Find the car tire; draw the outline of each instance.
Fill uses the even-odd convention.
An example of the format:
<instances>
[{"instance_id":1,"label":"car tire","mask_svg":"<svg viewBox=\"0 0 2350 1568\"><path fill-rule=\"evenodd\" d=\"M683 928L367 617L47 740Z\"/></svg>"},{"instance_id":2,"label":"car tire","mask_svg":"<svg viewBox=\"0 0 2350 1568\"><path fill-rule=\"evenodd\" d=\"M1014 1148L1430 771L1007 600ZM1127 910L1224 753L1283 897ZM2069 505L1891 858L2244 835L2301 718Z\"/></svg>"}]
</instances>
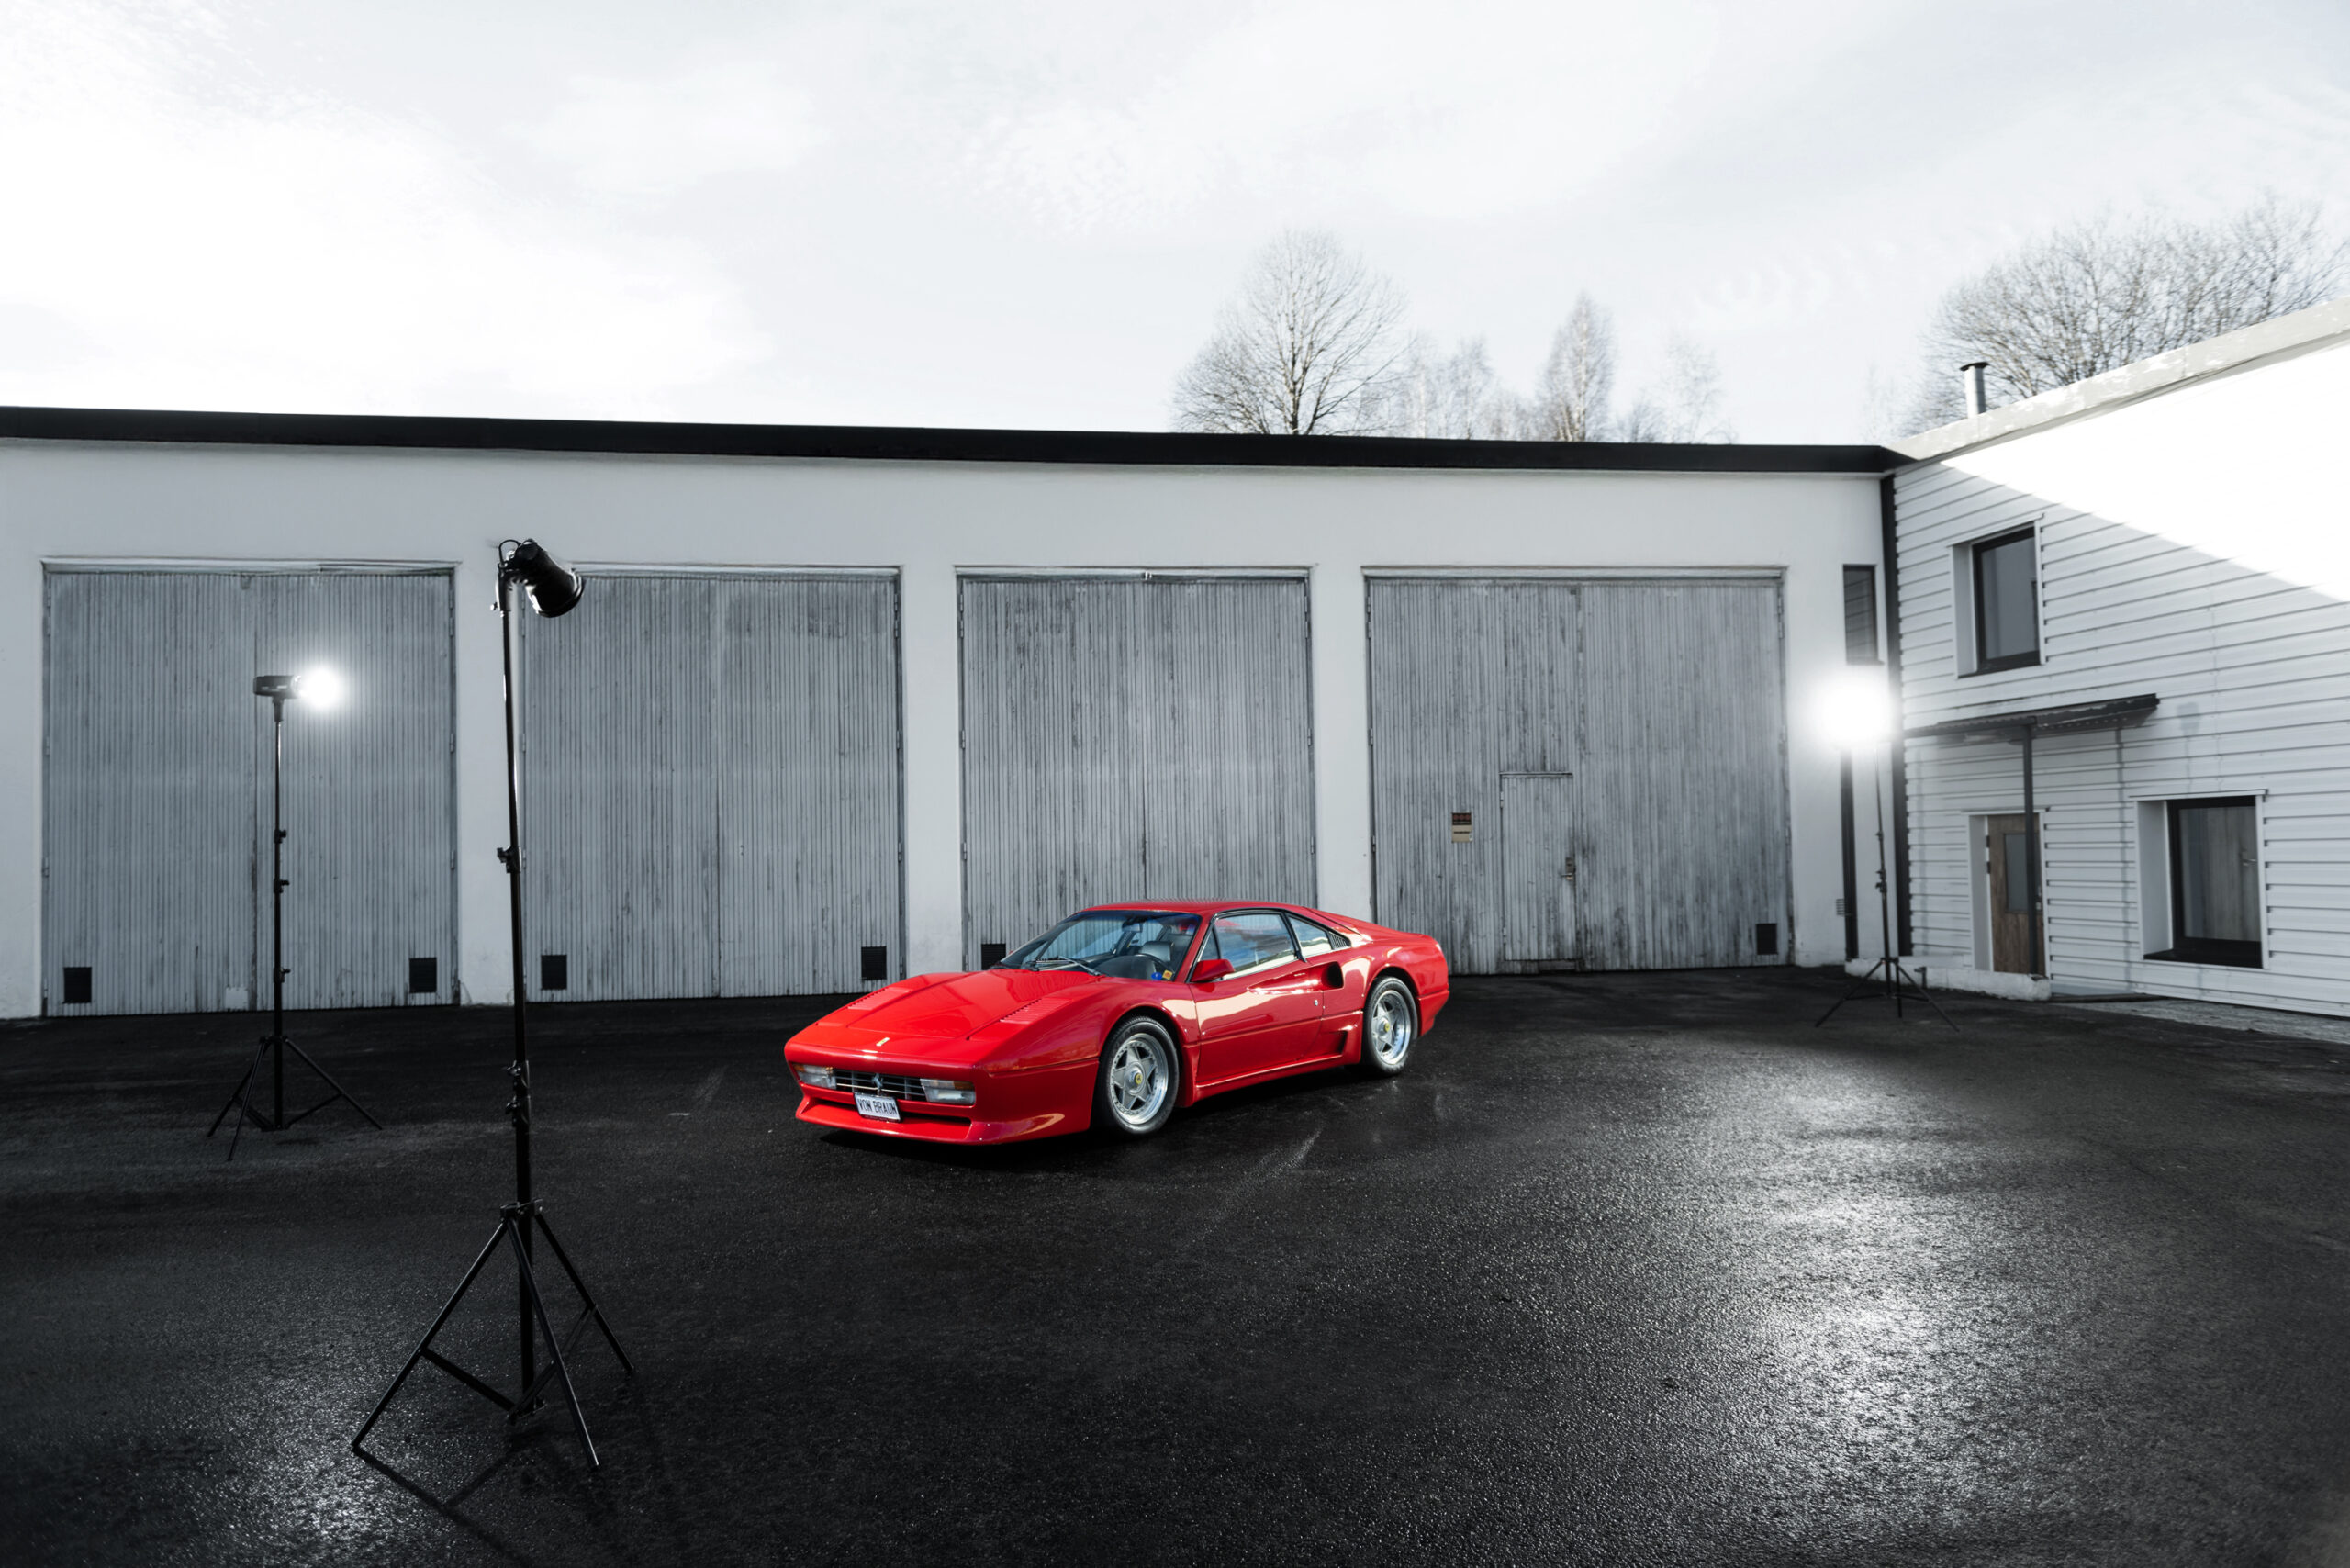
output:
<instances>
[{"instance_id":1,"label":"car tire","mask_svg":"<svg viewBox=\"0 0 2350 1568\"><path fill-rule=\"evenodd\" d=\"M1367 999L1363 1014L1360 1070L1371 1077L1392 1077L1403 1071L1419 1035L1416 1000L1406 983L1391 975L1375 983Z\"/></svg>"},{"instance_id":2,"label":"car tire","mask_svg":"<svg viewBox=\"0 0 2350 1568\"><path fill-rule=\"evenodd\" d=\"M1093 1122L1097 1129L1116 1138L1144 1137L1158 1132L1172 1116L1181 1084L1180 1054L1165 1025L1152 1017L1130 1017L1114 1031L1103 1050L1097 1076Z\"/></svg>"}]
</instances>

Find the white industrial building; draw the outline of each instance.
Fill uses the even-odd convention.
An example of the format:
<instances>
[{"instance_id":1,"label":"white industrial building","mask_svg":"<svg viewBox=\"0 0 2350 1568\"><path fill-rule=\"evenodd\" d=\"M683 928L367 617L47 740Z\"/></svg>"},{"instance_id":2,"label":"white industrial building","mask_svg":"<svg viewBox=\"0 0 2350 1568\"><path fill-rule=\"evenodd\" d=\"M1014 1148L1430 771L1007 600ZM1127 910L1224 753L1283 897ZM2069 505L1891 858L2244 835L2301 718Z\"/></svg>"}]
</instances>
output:
<instances>
[{"instance_id":1,"label":"white industrial building","mask_svg":"<svg viewBox=\"0 0 2350 1568\"><path fill-rule=\"evenodd\" d=\"M2119 991L2329 1012L2350 1002L2350 512L2338 470L2350 417L2350 301L2336 302L2202 343L1898 443L1911 462L1896 475L1897 670L1907 728L1904 944L1936 980L2014 994ZM2044 929L2036 939L2031 908L2036 818Z\"/></svg>"},{"instance_id":2,"label":"white industrial building","mask_svg":"<svg viewBox=\"0 0 2350 1568\"><path fill-rule=\"evenodd\" d=\"M578 610L525 627L528 974L551 999L835 992L913 971L974 965L1087 900L1229 895L1304 901L1439 935L1464 972L1838 961L1852 951L1839 755L1806 721L1847 660L1876 658L1874 578L1884 536L1883 449L1574 445L0 409L0 776L17 808L0 821L0 1014L221 1010L266 1001L270 718L251 680L324 663L344 673L347 704L285 715L289 1004L369 1005L502 1000L508 982L496 544L534 536L591 577Z\"/></svg>"}]
</instances>

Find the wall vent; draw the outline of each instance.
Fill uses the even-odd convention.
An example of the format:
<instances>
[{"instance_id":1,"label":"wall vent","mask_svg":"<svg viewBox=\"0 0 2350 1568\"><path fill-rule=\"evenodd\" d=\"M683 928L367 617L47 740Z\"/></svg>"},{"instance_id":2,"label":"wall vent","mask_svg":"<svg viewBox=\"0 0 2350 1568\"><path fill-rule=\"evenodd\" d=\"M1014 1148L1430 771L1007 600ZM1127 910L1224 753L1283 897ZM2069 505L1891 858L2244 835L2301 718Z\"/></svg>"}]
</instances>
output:
<instances>
[{"instance_id":1,"label":"wall vent","mask_svg":"<svg viewBox=\"0 0 2350 1568\"><path fill-rule=\"evenodd\" d=\"M540 962L540 979L539 989L543 991L566 991L568 984L567 955L558 954L542 955Z\"/></svg>"},{"instance_id":2,"label":"wall vent","mask_svg":"<svg viewBox=\"0 0 2350 1568\"><path fill-rule=\"evenodd\" d=\"M888 949L886 946L866 946L861 948L861 979L867 982L879 981L888 979Z\"/></svg>"},{"instance_id":3,"label":"wall vent","mask_svg":"<svg viewBox=\"0 0 2350 1568\"><path fill-rule=\"evenodd\" d=\"M981 969L993 968L1006 957L1007 945L1001 942L983 942L980 946Z\"/></svg>"},{"instance_id":4,"label":"wall vent","mask_svg":"<svg viewBox=\"0 0 2350 1568\"><path fill-rule=\"evenodd\" d=\"M62 1004L80 1005L91 1003L92 999L92 969L87 966L68 966L62 969Z\"/></svg>"},{"instance_id":5,"label":"wall vent","mask_svg":"<svg viewBox=\"0 0 2350 1568\"><path fill-rule=\"evenodd\" d=\"M1775 923L1761 923L1754 927L1756 953L1761 956L1776 956L1779 951L1779 925Z\"/></svg>"},{"instance_id":6,"label":"wall vent","mask_svg":"<svg viewBox=\"0 0 2350 1568\"><path fill-rule=\"evenodd\" d=\"M408 961L408 991L409 994L437 993L437 958L411 958Z\"/></svg>"}]
</instances>

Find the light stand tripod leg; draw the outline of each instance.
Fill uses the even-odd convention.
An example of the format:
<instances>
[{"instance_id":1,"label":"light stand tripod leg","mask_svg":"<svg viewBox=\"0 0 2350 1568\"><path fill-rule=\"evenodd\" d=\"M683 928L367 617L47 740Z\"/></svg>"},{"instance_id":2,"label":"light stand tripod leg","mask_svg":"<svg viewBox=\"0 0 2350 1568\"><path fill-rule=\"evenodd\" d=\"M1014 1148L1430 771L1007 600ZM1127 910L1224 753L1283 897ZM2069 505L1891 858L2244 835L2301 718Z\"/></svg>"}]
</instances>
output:
<instances>
[{"instance_id":1,"label":"light stand tripod leg","mask_svg":"<svg viewBox=\"0 0 2350 1568\"><path fill-rule=\"evenodd\" d=\"M207 1131L206 1137L214 1136L230 1110L243 1106L248 1114L251 1111L245 1096L254 1073L258 1071L263 1056L269 1044L265 1038L257 1049L252 1062L227 1103Z\"/></svg>"},{"instance_id":2,"label":"light stand tripod leg","mask_svg":"<svg viewBox=\"0 0 2350 1568\"><path fill-rule=\"evenodd\" d=\"M552 1230L542 1210L534 1216L539 1232L544 1237L582 1302L585 1312L590 1315L626 1373L632 1376L635 1370L632 1361L619 1344L606 1318L595 1303L583 1279Z\"/></svg>"},{"instance_id":3,"label":"light stand tripod leg","mask_svg":"<svg viewBox=\"0 0 2350 1568\"><path fill-rule=\"evenodd\" d=\"M408 1359L351 1442L352 1450L358 1452L361 1443L420 1361L426 1358L432 1342L464 1298L509 1230L503 1218Z\"/></svg>"},{"instance_id":4,"label":"light stand tripod leg","mask_svg":"<svg viewBox=\"0 0 2350 1568\"><path fill-rule=\"evenodd\" d=\"M565 1349L549 1320L522 1235L529 1219L519 1215L509 1221L506 1230L520 1277L522 1288L541 1336L544 1338L552 1370L561 1385L578 1438L592 1467L600 1466L565 1357ZM529 1398L518 1400L509 1417L509 1424L528 1412L532 1406ZM545 1382L543 1375L534 1384Z\"/></svg>"},{"instance_id":5,"label":"light stand tripod leg","mask_svg":"<svg viewBox=\"0 0 2350 1568\"><path fill-rule=\"evenodd\" d=\"M289 1038L285 1043L308 1067L333 1091L332 1094L290 1120L288 1126L339 1101L349 1103L373 1126L382 1131L382 1126L372 1114L320 1066Z\"/></svg>"}]
</instances>

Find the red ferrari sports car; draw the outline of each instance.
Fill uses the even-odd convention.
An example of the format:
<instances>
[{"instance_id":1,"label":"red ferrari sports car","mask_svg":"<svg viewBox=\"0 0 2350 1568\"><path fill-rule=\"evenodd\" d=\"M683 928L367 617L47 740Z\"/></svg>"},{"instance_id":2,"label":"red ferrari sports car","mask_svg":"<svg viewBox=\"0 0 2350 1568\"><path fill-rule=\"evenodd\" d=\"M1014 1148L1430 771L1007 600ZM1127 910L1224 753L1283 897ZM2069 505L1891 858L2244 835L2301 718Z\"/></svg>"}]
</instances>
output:
<instances>
[{"instance_id":1,"label":"red ferrari sports car","mask_svg":"<svg viewBox=\"0 0 2350 1568\"><path fill-rule=\"evenodd\" d=\"M1344 1064L1382 1076L1400 1072L1449 996L1447 960L1434 939L1298 906L1161 901L1087 908L981 972L912 976L831 1013L788 1041L785 1056L803 1091L799 1119L827 1126L947 1142L1003 1142L1097 1127L1134 1137L1158 1132L1179 1107L1224 1090Z\"/></svg>"}]
</instances>

